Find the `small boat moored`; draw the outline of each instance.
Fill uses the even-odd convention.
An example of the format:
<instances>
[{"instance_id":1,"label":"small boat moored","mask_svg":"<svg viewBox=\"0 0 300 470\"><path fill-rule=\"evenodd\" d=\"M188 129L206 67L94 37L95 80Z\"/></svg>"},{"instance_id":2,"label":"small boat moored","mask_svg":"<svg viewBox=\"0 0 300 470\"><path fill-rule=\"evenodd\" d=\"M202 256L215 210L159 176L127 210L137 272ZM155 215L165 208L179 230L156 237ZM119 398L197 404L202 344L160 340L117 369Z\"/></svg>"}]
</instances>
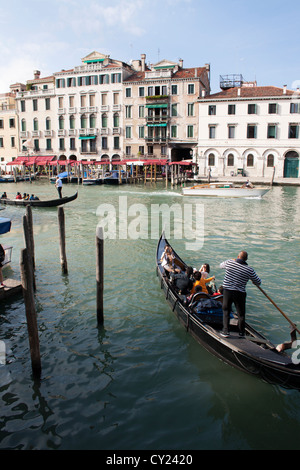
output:
<instances>
[{"instance_id":1,"label":"small boat moored","mask_svg":"<svg viewBox=\"0 0 300 470\"><path fill-rule=\"evenodd\" d=\"M29 206L36 207L56 207L65 204L74 200L78 197L78 192L75 193L75 194L69 197L64 197L56 199L48 200L31 200L15 199L1 198L0 200L0 204L6 205L21 206L25 207L29 205Z\"/></svg>"},{"instance_id":2,"label":"small boat moored","mask_svg":"<svg viewBox=\"0 0 300 470\"><path fill-rule=\"evenodd\" d=\"M246 335L242 339L239 335L237 318L233 314L230 323L230 337L225 338L220 335L223 327L222 320L222 295L216 296L210 296L202 292L196 293L189 301L176 290L164 268L161 263L161 258L166 246L170 246L163 233L157 245L156 264L157 274L166 299L172 310L191 335L207 350L214 355L235 368L258 377L269 383L279 385L285 388L300 390L300 366L285 351L279 352L276 348L268 339L246 323ZM175 265L182 268L185 264L173 250ZM219 309L215 303L219 301Z\"/></svg>"},{"instance_id":3,"label":"small boat moored","mask_svg":"<svg viewBox=\"0 0 300 470\"><path fill-rule=\"evenodd\" d=\"M11 261L12 255L12 251L13 247L11 246L5 245L1 243L5 253L5 257L1 264L2 264L2 268L8 265ZM9 232L11 228L11 220L7 218L4 218L0 217L0 234L4 234Z\"/></svg>"},{"instance_id":4,"label":"small boat moored","mask_svg":"<svg viewBox=\"0 0 300 470\"><path fill-rule=\"evenodd\" d=\"M182 193L186 196L200 196L221 197L254 198L260 198L264 196L269 190L269 188L253 187L237 186L230 182L216 183L198 184L191 187L183 188Z\"/></svg>"}]
</instances>

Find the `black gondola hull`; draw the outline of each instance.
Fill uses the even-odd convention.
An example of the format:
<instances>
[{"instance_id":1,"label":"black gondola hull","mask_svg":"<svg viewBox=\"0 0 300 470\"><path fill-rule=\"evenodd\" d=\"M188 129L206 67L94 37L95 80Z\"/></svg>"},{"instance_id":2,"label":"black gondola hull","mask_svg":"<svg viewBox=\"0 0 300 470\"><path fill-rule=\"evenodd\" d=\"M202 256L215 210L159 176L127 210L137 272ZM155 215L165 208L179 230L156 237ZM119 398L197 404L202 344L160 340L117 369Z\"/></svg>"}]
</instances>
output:
<instances>
[{"instance_id":1,"label":"black gondola hull","mask_svg":"<svg viewBox=\"0 0 300 470\"><path fill-rule=\"evenodd\" d=\"M78 192L75 193L75 194L69 197L57 198L58 199L48 200L18 200L4 199L0 199L0 203L4 205L8 205L26 207L26 206L37 207L57 207L70 202L74 200L78 197Z\"/></svg>"},{"instance_id":2,"label":"black gondola hull","mask_svg":"<svg viewBox=\"0 0 300 470\"><path fill-rule=\"evenodd\" d=\"M300 390L300 366L293 363L290 357L285 354L278 353L275 348L264 348L253 344L249 339L225 339L220 336L221 325L217 328L203 322L193 315L183 303L180 297L172 287L159 261L162 251L161 241L165 239L162 237L158 246L157 255L157 273L166 299L168 303L180 322L195 339L200 344L208 351L226 363L237 369L260 378L269 383L276 384L286 388L295 389ZM257 332L247 324L247 328L248 332L253 333L254 338L270 344L265 337Z\"/></svg>"}]
</instances>

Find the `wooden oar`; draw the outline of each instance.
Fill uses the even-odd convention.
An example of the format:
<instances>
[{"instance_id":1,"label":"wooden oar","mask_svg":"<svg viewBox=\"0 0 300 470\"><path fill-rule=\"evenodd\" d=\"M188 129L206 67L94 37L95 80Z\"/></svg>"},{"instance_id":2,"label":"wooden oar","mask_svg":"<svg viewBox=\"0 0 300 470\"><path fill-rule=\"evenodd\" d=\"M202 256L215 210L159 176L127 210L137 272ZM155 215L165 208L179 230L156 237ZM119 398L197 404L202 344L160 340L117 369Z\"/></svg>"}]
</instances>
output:
<instances>
[{"instance_id":1,"label":"wooden oar","mask_svg":"<svg viewBox=\"0 0 300 470\"><path fill-rule=\"evenodd\" d=\"M297 327L290 319L276 304L266 293L261 287L257 285L258 288L267 298L277 309L286 319L296 331L300 334L299 328L298 330Z\"/></svg>"}]
</instances>

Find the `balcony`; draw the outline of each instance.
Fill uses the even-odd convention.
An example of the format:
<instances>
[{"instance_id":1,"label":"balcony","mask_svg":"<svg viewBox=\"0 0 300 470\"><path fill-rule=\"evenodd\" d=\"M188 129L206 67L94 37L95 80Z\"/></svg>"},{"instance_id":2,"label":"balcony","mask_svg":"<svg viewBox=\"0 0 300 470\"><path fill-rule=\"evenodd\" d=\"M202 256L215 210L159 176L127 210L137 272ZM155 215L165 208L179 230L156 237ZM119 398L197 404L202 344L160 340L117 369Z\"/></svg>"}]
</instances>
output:
<instances>
[{"instance_id":1,"label":"balcony","mask_svg":"<svg viewBox=\"0 0 300 470\"><path fill-rule=\"evenodd\" d=\"M44 133L44 137L52 137L54 136L54 132L51 130L45 130Z\"/></svg>"}]
</instances>

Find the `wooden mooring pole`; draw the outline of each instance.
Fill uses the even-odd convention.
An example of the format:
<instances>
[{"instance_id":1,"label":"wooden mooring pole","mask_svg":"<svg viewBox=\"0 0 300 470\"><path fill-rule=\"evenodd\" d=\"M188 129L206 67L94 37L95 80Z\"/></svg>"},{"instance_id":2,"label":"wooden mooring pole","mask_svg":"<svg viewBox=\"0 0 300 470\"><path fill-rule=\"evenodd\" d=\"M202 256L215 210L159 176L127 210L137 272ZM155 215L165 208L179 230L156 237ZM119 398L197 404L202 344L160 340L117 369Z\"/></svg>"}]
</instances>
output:
<instances>
[{"instance_id":1,"label":"wooden mooring pole","mask_svg":"<svg viewBox=\"0 0 300 470\"><path fill-rule=\"evenodd\" d=\"M102 227L98 227L96 233L96 287L97 293L96 291L97 313L97 323L98 327L103 326L104 322L103 296L104 286L104 236Z\"/></svg>"},{"instance_id":2,"label":"wooden mooring pole","mask_svg":"<svg viewBox=\"0 0 300 470\"><path fill-rule=\"evenodd\" d=\"M23 218L23 229L24 233L25 245L28 255L29 266L29 270L28 275L30 276L32 285L34 290L36 289L36 284L34 270L33 252L32 241L32 228L30 228L30 220L28 217L28 212Z\"/></svg>"},{"instance_id":3,"label":"wooden mooring pole","mask_svg":"<svg viewBox=\"0 0 300 470\"><path fill-rule=\"evenodd\" d=\"M21 273L21 279L26 312L28 334L29 336L29 340L31 359L33 375L36 377L40 377L41 373L41 367L40 350L38 332L36 312L32 279L32 264L28 250L26 248L21 251L20 267Z\"/></svg>"},{"instance_id":4,"label":"wooden mooring pole","mask_svg":"<svg viewBox=\"0 0 300 470\"><path fill-rule=\"evenodd\" d=\"M64 210L62 207L58 207L58 219L59 233L60 253L60 258L62 270L63 274L68 274L68 269L66 253L65 232L65 221Z\"/></svg>"}]
</instances>

